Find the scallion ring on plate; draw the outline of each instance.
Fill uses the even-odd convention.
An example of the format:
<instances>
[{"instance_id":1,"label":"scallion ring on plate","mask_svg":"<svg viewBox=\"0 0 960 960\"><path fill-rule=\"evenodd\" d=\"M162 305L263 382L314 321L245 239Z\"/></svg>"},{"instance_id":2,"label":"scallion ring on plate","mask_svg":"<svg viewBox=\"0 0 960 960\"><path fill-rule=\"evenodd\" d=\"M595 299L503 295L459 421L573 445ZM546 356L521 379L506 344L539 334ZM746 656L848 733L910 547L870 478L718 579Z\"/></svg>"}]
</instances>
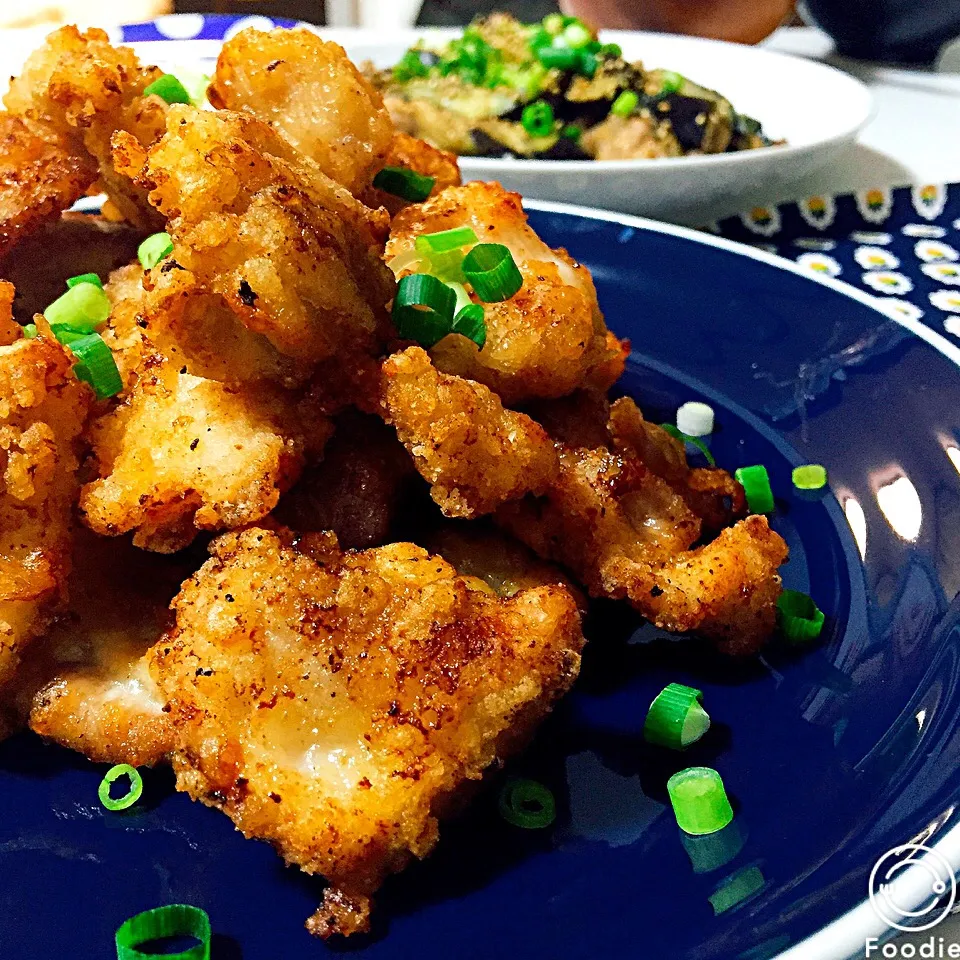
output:
<instances>
[{"instance_id":1,"label":"scallion ring on plate","mask_svg":"<svg viewBox=\"0 0 960 960\"><path fill-rule=\"evenodd\" d=\"M489 303L504 301L515 295L523 286L523 278L510 250L502 244L481 243L473 247L463 261L463 272L481 301Z\"/></svg>"},{"instance_id":2,"label":"scallion ring on plate","mask_svg":"<svg viewBox=\"0 0 960 960\"><path fill-rule=\"evenodd\" d=\"M77 283L44 309L43 314L56 334L56 327L61 325L89 333L95 332L109 317L111 310L111 303L105 292L94 283Z\"/></svg>"},{"instance_id":3,"label":"scallion ring on plate","mask_svg":"<svg viewBox=\"0 0 960 960\"><path fill-rule=\"evenodd\" d=\"M477 243L479 238L471 227L459 227L430 234L421 234L415 238L415 247L417 252L425 256L460 249L465 246Z\"/></svg>"},{"instance_id":4,"label":"scallion ring on plate","mask_svg":"<svg viewBox=\"0 0 960 960\"><path fill-rule=\"evenodd\" d=\"M173 241L167 233L156 233L146 238L138 247L138 258L144 270L148 270L154 267L173 252L174 248Z\"/></svg>"},{"instance_id":5,"label":"scallion ring on plate","mask_svg":"<svg viewBox=\"0 0 960 960\"><path fill-rule=\"evenodd\" d=\"M459 334L471 340L482 350L485 344L487 335L484 308L479 304L469 303L456 313L451 332Z\"/></svg>"},{"instance_id":6,"label":"scallion ring on plate","mask_svg":"<svg viewBox=\"0 0 960 960\"><path fill-rule=\"evenodd\" d=\"M143 782L141 776L136 768L128 764L120 764L112 767L105 775L98 788L98 794L101 804L108 810L113 812L125 810L133 806L141 797L143 790ZM128 790L123 796L115 798L111 796L111 786L122 777L128 778L129 782Z\"/></svg>"},{"instance_id":7,"label":"scallion ring on plate","mask_svg":"<svg viewBox=\"0 0 960 960\"><path fill-rule=\"evenodd\" d=\"M706 767L693 767L681 771L671 776L667 783L668 793L679 827L691 835L705 835L714 833L722 829L733 820L733 812L721 776L716 770Z\"/></svg>"},{"instance_id":8,"label":"scallion ring on plate","mask_svg":"<svg viewBox=\"0 0 960 960\"><path fill-rule=\"evenodd\" d=\"M777 601L777 624L784 637L792 643L802 643L816 638L821 634L825 619L825 615L808 595L798 591L784 590Z\"/></svg>"},{"instance_id":9,"label":"scallion ring on plate","mask_svg":"<svg viewBox=\"0 0 960 960\"><path fill-rule=\"evenodd\" d=\"M826 468L819 464L806 464L794 468L792 472L792 481L795 488L802 490L820 490L827 484L827 473Z\"/></svg>"},{"instance_id":10,"label":"scallion ring on plate","mask_svg":"<svg viewBox=\"0 0 960 960\"><path fill-rule=\"evenodd\" d=\"M765 514L774 510L775 504L768 473L764 465L753 465L739 468L735 472L735 479L743 486L749 511L754 514Z\"/></svg>"},{"instance_id":11,"label":"scallion ring on plate","mask_svg":"<svg viewBox=\"0 0 960 960\"><path fill-rule=\"evenodd\" d=\"M178 103L191 105L192 101L189 93L177 77L171 74L164 74L144 89L144 95L157 95L170 104Z\"/></svg>"},{"instance_id":12,"label":"scallion ring on plate","mask_svg":"<svg viewBox=\"0 0 960 960\"><path fill-rule=\"evenodd\" d=\"M644 739L648 742L676 750L682 750L701 739L710 728L710 717L702 706L702 691L679 683L669 683L653 701L646 716L643 733Z\"/></svg>"},{"instance_id":13,"label":"scallion ring on plate","mask_svg":"<svg viewBox=\"0 0 960 960\"><path fill-rule=\"evenodd\" d=\"M167 960L209 960L212 935L211 923L208 914L198 907L182 904L172 904L143 912L132 917L123 923L116 933L115 940L118 960L147 960L159 956L154 952L142 952L139 948L153 941L174 937L192 937L199 943L176 954L162 953Z\"/></svg>"},{"instance_id":14,"label":"scallion ring on plate","mask_svg":"<svg viewBox=\"0 0 960 960\"><path fill-rule=\"evenodd\" d=\"M83 283L90 283L102 289L103 284L100 278L96 273L91 272L67 278L66 284L68 288L72 288L77 285Z\"/></svg>"},{"instance_id":15,"label":"scallion ring on plate","mask_svg":"<svg viewBox=\"0 0 960 960\"><path fill-rule=\"evenodd\" d=\"M512 779L505 784L501 791L499 801L499 811L504 820L515 826L525 829L542 829L552 824L556 816L556 803L553 793L544 785L532 780L524 779Z\"/></svg>"}]
</instances>

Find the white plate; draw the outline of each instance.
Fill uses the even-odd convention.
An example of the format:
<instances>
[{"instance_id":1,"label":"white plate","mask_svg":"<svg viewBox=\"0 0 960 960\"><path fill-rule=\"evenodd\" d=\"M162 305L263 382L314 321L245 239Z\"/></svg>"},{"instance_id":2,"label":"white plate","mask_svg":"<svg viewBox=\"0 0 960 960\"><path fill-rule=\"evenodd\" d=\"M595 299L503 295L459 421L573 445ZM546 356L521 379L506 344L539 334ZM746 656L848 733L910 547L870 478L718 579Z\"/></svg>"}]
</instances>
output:
<instances>
[{"instance_id":1,"label":"white plate","mask_svg":"<svg viewBox=\"0 0 960 960\"><path fill-rule=\"evenodd\" d=\"M496 180L530 198L570 202L695 225L737 213L761 196L766 200L788 199L792 184L828 165L853 144L872 112L871 94L861 82L829 66L759 48L688 37L608 30L602 39L620 44L628 60L642 60L647 66L669 68L727 96L738 111L760 119L769 137L788 140L787 146L720 155L625 161L562 161L462 158L461 165L466 179ZM412 30L392 32L389 39L376 30L322 30L321 34L342 44L355 61L371 60L379 66L389 66L420 38L449 39L459 30Z\"/></svg>"}]
</instances>

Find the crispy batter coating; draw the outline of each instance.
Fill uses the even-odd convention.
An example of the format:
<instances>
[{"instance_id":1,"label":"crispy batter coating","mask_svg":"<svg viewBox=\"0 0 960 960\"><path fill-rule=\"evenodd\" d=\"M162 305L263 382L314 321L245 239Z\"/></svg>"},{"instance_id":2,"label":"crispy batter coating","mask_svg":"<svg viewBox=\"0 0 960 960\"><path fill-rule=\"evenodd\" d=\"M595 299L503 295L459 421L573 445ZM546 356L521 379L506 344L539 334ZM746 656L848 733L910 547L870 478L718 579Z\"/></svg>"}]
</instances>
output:
<instances>
[{"instance_id":1,"label":"crispy batter coating","mask_svg":"<svg viewBox=\"0 0 960 960\"><path fill-rule=\"evenodd\" d=\"M479 779L489 765L517 746L577 676L582 639L576 604L563 588L545 586L501 599L457 576L451 565L408 543L357 553L340 553L332 538L300 541L300 553L272 532L254 529L221 537L213 546L213 556L176 599L177 629L154 649L151 668L171 709L177 740L173 761L179 789L227 813L245 835L269 840L288 861L331 880L323 906L307 923L320 936L366 930L371 895L387 875L431 851L438 837L438 820L463 785Z\"/></svg>"},{"instance_id":2,"label":"crispy batter coating","mask_svg":"<svg viewBox=\"0 0 960 960\"><path fill-rule=\"evenodd\" d=\"M382 167L397 167L412 170L422 175L433 177L435 182L429 196L434 197L448 187L461 185L462 181L457 156L437 148L427 142L397 130L393 136L387 154L382 163ZM408 201L374 187L370 186L357 196L370 208L385 207L393 217L401 210L410 205Z\"/></svg>"},{"instance_id":3,"label":"crispy batter coating","mask_svg":"<svg viewBox=\"0 0 960 960\"><path fill-rule=\"evenodd\" d=\"M305 29L276 29L268 32L246 28L223 45L207 96L215 107L251 113L277 129L295 147L316 162L325 174L355 194L370 184L375 172L383 166L393 136L393 125L379 93L348 58L343 48Z\"/></svg>"},{"instance_id":4,"label":"crispy batter coating","mask_svg":"<svg viewBox=\"0 0 960 960\"><path fill-rule=\"evenodd\" d=\"M95 163L99 173L99 185L108 195L116 214L145 229L159 228L160 220L146 202L144 192L114 169L110 140L115 131L123 131L146 147L162 133L167 104L159 96L143 96L144 89L162 74L158 67L142 67L130 47L112 47L104 30L91 29L82 34L75 26L66 26L50 34L42 45L29 57L20 75L12 80L4 101L9 112L21 118L35 134L52 142L67 153Z\"/></svg>"},{"instance_id":5,"label":"crispy batter coating","mask_svg":"<svg viewBox=\"0 0 960 960\"><path fill-rule=\"evenodd\" d=\"M638 611L661 628L676 631L696 631L716 641L727 653L753 653L772 632L780 580L776 570L786 559L787 547L763 517L750 517L727 530L707 546L691 549L701 533L700 519L670 485L633 456L583 447L562 449L559 475L545 497L504 505L496 512L497 521L542 557L565 564L593 595L629 600Z\"/></svg>"},{"instance_id":6,"label":"crispy batter coating","mask_svg":"<svg viewBox=\"0 0 960 960\"><path fill-rule=\"evenodd\" d=\"M151 765L161 761L172 747L172 733L160 694L150 674L145 654L174 622L169 606L184 579L197 569L181 556L172 558L135 549L128 538L106 539L80 527L76 533L66 609L51 629L30 671L30 681L21 687L22 708L33 731L99 762Z\"/></svg>"},{"instance_id":7,"label":"crispy batter coating","mask_svg":"<svg viewBox=\"0 0 960 960\"><path fill-rule=\"evenodd\" d=\"M371 353L388 331L385 304L393 297L393 278L380 260L388 214L368 210L267 125L247 114L200 111L178 104L167 115L167 133L146 155L129 137L115 137L117 165L150 189L150 200L169 220L168 231L175 241L174 260L193 273L205 289L221 296L246 327L267 337L280 352L312 364L350 351Z\"/></svg>"},{"instance_id":8,"label":"crispy batter coating","mask_svg":"<svg viewBox=\"0 0 960 960\"><path fill-rule=\"evenodd\" d=\"M505 409L496 394L479 383L438 372L427 353L416 346L393 355L383 365L383 402L387 421L395 427L401 441L413 457L419 472L432 486L431 495L447 516L469 518L492 512L498 505L544 490L557 470L557 458L553 443L543 429L526 415Z\"/></svg>"},{"instance_id":9,"label":"crispy batter coating","mask_svg":"<svg viewBox=\"0 0 960 960\"><path fill-rule=\"evenodd\" d=\"M746 498L742 487L727 471L717 468L689 468L683 443L667 434L662 428L645 420L640 410L632 399L625 397L616 401L610 408L609 431L615 448L637 457L650 469L668 483L703 521L706 529L714 534L746 514Z\"/></svg>"},{"instance_id":10,"label":"crispy batter coating","mask_svg":"<svg viewBox=\"0 0 960 960\"><path fill-rule=\"evenodd\" d=\"M288 393L262 385L239 388L181 373L163 361L157 367L144 369L125 401L91 425L90 436L100 477L82 488L79 505L89 528L108 537L134 531L134 545L159 552L173 552L190 543L199 530L219 530L236 527L262 519L276 506L280 494L296 480L307 449L320 450L329 433L329 423L311 408L300 411Z\"/></svg>"},{"instance_id":11,"label":"crispy batter coating","mask_svg":"<svg viewBox=\"0 0 960 960\"><path fill-rule=\"evenodd\" d=\"M342 547L363 548L385 544L390 540L400 512L410 500L414 483L422 486L410 456L398 440L395 431L374 416L348 411L336 419L334 435L324 450L322 461L306 470L295 488L282 498L275 514L279 521L296 530L307 532L333 531Z\"/></svg>"},{"instance_id":12,"label":"crispy batter coating","mask_svg":"<svg viewBox=\"0 0 960 960\"><path fill-rule=\"evenodd\" d=\"M181 371L206 379L234 385L265 380L287 387L296 387L308 377L310 367L279 352L266 337L245 327L218 294L204 292L194 274L180 266L175 259L167 259L146 273L138 264L130 264L114 272L104 287L113 305L107 326L101 332L114 353L128 390L133 385L138 367L156 354Z\"/></svg>"},{"instance_id":13,"label":"crispy batter coating","mask_svg":"<svg viewBox=\"0 0 960 960\"><path fill-rule=\"evenodd\" d=\"M14 318L13 306L16 294L15 286L7 281L0 280L0 346L7 346L20 339L23 330Z\"/></svg>"},{"instance_id":14,"label":"crispy batter coating","mask_svg":"<svg viewBox=\"0 0 960 960\"><path fill-rule=\"evenodd\" d=\"M77 462L74 445L83 425L92 395L72 374L70 358L46 331L46 335L0 347L0 688L14 676L25 646L45 630L50 616L63 598L63 587L69 567L72 504L76 495Z\"/></svg>"},{"instance_id":15,"label":"crispy batter coating","mask_svg":"<svg viewBox=\"0 0 960 960\"><path fill-rule=\"evenodd\" d=\"M521 290L507 301L485 305L487 343L481 351L466 337L446 337L431 352L439 370L479 381L497 392L506 404L514 404L540 397L561 397L584 385L606 390L621 374L627 349L605 327L589 270L573 261L564 250L551 250L527 224L519 195L506 191L497 183L473 182L447 189L432 199L401 211L393 220L387 251L388 260L412 252L416 236L464 226L472 227L481 242L502 243L510 249L525 281ZM417 267L405 267L400 273L413 272Z\"/></svg>"},{"instance_id":16,"label":"crispy batter coating","mask_svg":"<svg viewBox=\"0 0 960 960\"><path fill-rule=\"evenodd\" d=\"M7 112L0 112L0 258L5 257L18 242L33 233L46 223L57 220L61 213L80 198L96 177L96 166L87 155L77 156L63 143L42 138L34 133L20 117Z\"/></svg>"}]
</instances>

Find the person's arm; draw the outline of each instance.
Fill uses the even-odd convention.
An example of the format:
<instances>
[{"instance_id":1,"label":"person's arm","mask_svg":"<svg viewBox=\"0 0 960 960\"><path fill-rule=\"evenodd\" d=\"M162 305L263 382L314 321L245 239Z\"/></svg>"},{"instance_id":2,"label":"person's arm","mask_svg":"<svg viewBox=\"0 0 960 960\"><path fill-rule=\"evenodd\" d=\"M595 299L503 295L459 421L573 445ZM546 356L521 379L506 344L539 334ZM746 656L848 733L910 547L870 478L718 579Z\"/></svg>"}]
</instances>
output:
<instances>
[{"instance_id":1,"label":"person's arm","mask_svg":"<svg viewBox=\"0 0 960 960\"><path fill-rule=\"evenodd\" d=\"M603 28L636 29L695 35L745 43L756 43L772 33L785 19L793 8L793 0L561 0L561 7L566 13L578 16L590 23Z\"/></svg>"}]
</instances>

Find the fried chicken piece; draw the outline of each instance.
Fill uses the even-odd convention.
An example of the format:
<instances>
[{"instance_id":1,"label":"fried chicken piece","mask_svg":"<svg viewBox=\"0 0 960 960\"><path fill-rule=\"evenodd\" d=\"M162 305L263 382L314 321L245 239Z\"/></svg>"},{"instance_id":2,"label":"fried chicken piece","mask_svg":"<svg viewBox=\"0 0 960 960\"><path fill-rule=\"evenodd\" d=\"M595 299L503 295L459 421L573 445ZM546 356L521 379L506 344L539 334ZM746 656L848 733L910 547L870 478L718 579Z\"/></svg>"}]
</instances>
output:
<instances>
[{"instance_id":1,"label":"fried chicken piece","mask_svg":"<svg viewBox=\"0 0 960 960\"><path fill-rule=\"evenodd\" d=\"M245 385L243 389L182 373L164 362L143 370L125 401L95 422L88 431L99 470L99 478L81 488L80 507L87 526L105 537L135 531L134 545L159 552L173 552L189 544L200 530L230 529L263 519L277 504L280 494L296 480L307 450L320 451L330 431L328 421L310 408L300 410L289 394L264 385Z\"/></svg>"},{"instance_id":2,"label":"fried chicken piece","mask_svg":"<svg viewBox=\"0 0 960 960\"><path fill-rule=\"evenodd\" d=\"M434 183L429 197L435 197L448 187L462 185L461 173L456 155L440 149L422 140L400 131L395 131L382 167L394 167L412 170L419 174L434 178ZM371 186L357 196L370 208L385 207L393 217L401 210L410 205L409 201Z\"/></svg>"},{"instance_id":3,"label":"fried chicken piece","mask_svg":"<svg viewBox=\"0 0 960 960\"><path fill-rule=\"evenodd\" d=\"M322 460L306 470L295 488L282 498L275 513L279 522L298 530L308 532L333 531L342 547L365 548L386 543L402 509L408 504L414 479L420 485L411 457L397 439L396 432L376 417L349 411L337 418L332 439L326 446Z\"/></svg>"},{"instance_id":4,"label":"fried chicken piece","mask_svg":"<svg viewBox=\"0 0 960 960\"><path fill-rule=\"evenodd\" d=\"M645 420L641 412L633 400L624 396L611 406L608 428L615 448L635 456L679 493L693 512L703 521L707 532L716 533L746 514L746 498L742 487L727 471L717 468L689 468L683 443L667 434L662 428Z\"/></svg>"},{"instance_id":5,"label":"fried chicken piece","mask_svg":"<svg viewBox=\"0 0 960 960\"><path fill-rule=\"evenodd\" d=\"M29 671L31 680L21 686L22 712L28 716L30 728L40 735L79 752L96 762L129 763L137 767L159 763L172 748L172 732L160 693L151 675L145 655L174 622L169 603L179 591L182 581L197 569L184 556L168 557L135 549L128 538L106 539L80 527L74 542L72 571L68 581L69 603L50 631Z\"/></svg>"},{"instance_id":6,"label":"fried chicken piece","mask_svg":"<svg viewBox=\"0 0 960 960\"><path fill-rule=\"evenodd\" d=\"M35 314L40 313L64 292L66 279L79 274L95 272L103 281L116 269L135 260L139 243L144 239L144 232L125 224L109 221L102 217L84 213L68 212L22 239L8 255L0 258L0 274L16 285L14 316L20 324L31 323Z\"/></svg>"},{"instance_id":7,"label":"fried chicken piece","mask_svg":"<svg viewBox=\"0 0 960 960\"><path fill-rule=\"evenodd\" d=\"M63 143L44 139L32 132L22 118L7 112L0 112L0 258L5 257L15 245L47 223L58 219L61 213L80 198L96 178L96 166L87 155L75 156Z\"/></svg>"},{"instance_id":8,"label":"fried chicken piece","mask_svg":"<svg viewBox=\"0 0 960 960\"><path fill-rule=\"evenodd\" d=\"M19 77L13 78L3 101L8 111L23 121L34 135L47 140L66 155L79 158L85 166L94 162L99 180L97 187L107 193L113 213L146 230L160 229L161 221L147 203L144 192L114 169L110 137L119 130L146 147L162 134L167 103L157 95L144 96L144 89L163 73L156 67L143 67L129 47L112 47L105 32L95 28L82 33L74 26L66 26L50 34L42 45L28 58Z\"/></svg>"},{"instance_id":9,"label":"fried chicken piece","mask_svg":"<svg viewBox=\"0 0 960 960\"><path fill-rule=\"evenodd\" d=\"M400 440L413 457L418 471L431 485L431 495L448 517L470 518L492 512L499 505L546 489L558 468L556 451L545 430L525 415L504 408L496 394L481 384L437 371L426 352L416 346L393 355L384 363L382 394L386 420L396 428Z\"/></svg>"},{"instance_id":10,"label":"fried chicken piece","mask_svg":"<svg viewBox=\"0 0 960 960\"><path fill-rule=\"evenodd\" d=\"M316 162L323 173L355 194L369 185L375 172L382 167L391 144L393 125L379 93L351 62L343 48L304 28L264 31L245 29L224 44L207 94L214 107L248 112L277 129L293 146Z\"/></svg>"},{"instance_id":11,"label":"fried chicken piece","mask_svg":"<svg viewBox=\"0 0 960 960\"><path fill-rule=\"evenodd\" d=\"M21 339L0 349L0 688L13 679L25 647L45 630L62 597L69 565L71 530L71 509L76 493L77 458L74 448L93 396L73 375L67 352L46 332L33 340Z\"/></svg>"},{"instance_id":12,"label":"fried chicken piece","mask_svg":"<svg viewBox=\"0 0 960 960\"><path fill-rule=\"evenodd\" d=\"M176 104L168 113L166 135L146 154L130 137L115 137L117 166L150 188L150 200L169 220L168 231L175 241L174 260L194 275L206 291L219 294L246 327L267 337L281 353L312 364L348 353L372 353L389 332L385 306L394 294L393 278L380 260L388 214L368 210L266 124L247 114L202 111Z\"/></svg>"},{"instance_id":13,"label":"fried chicken piece","mask_svg":"<svg viewBox=\"0 0 960 960\"><path fill-rule=\"evenodd\" d=\"M114 272L104 288L112 303L111 317L101 333L113 351L127 389L132 386L140 366L155 356L163 357L173 367L191 375L231 385L267 381L291 388L301 385L310 373L310 366L281 354L266 337L245 327L218 294L204 292L194 274L180 266L175 259L169 258L145 273L139 264L130 264Z\"/></svg>"},{"instance_id":14,"label":"fried chicken piece","mask_svg":"<svg viewBox=\"0 0 960 960\"><path fill-rule=\"evenodd\" d=\"M465 337L446 337L430 352L439 370L472 379L491 387L509 405L537 398L561 397L584 385L606 390L621 374L628 346L615 338L605 327L589 270L573 261L564 250L551 250L527 224L519 195L507 191L496 183L475 182L447 189L435 197L401 211L393 220L387 251L388 262L398 257L409 259L417 236L465 226L472 227L480 241L507 245L525 280L519 292L504 302L485 305L487 340L482 350ZM416 266L405 266L398 274L413 272Z\"/></svg>"},{"instance_id":15,"label":"fried chicken piece","mask_svg":"<svg viewBox=\"0 0 960 960\"><path fill-rule=\"evenodd\" d=\"M401 543L358 553L340 553L332 537L300 538L297 550L271 531L254 529L218 538L208 561L176 599L177 629L153 650L151 668L171 709L176 738L173 762L178 788L206 804L223 810L246 836L269 840L287 861L331 880L322 906L306 925L318 936L367 930L371 896L387 875L431 851L438 839L438 818L453 804L462 788L522 742L576 678L583 641L576 606L567 591L553 585L522 591L506 601L462 578L446 562L413 545Z\"/></svg>"},{"instance_id":16,"label":"fried chicken piece","mask_svg":"<svg viewBox=\"0 0 960 960\"><path fill-rule=\"evenodd\" d=\"M700 520L677 492L636 458L598 449L566 448L560 453L561 472L545 497L505 505L497 510L496 521L541 556L566 565L593 595L627 600L656 626L673 631L695 631L716 641L722 650L737 654L754 652L772 632L780 580L776 570L787 559L786 545L761 516L748 517L706 546L690 549L700 535Z\"/></svg>"}]
</instances>

